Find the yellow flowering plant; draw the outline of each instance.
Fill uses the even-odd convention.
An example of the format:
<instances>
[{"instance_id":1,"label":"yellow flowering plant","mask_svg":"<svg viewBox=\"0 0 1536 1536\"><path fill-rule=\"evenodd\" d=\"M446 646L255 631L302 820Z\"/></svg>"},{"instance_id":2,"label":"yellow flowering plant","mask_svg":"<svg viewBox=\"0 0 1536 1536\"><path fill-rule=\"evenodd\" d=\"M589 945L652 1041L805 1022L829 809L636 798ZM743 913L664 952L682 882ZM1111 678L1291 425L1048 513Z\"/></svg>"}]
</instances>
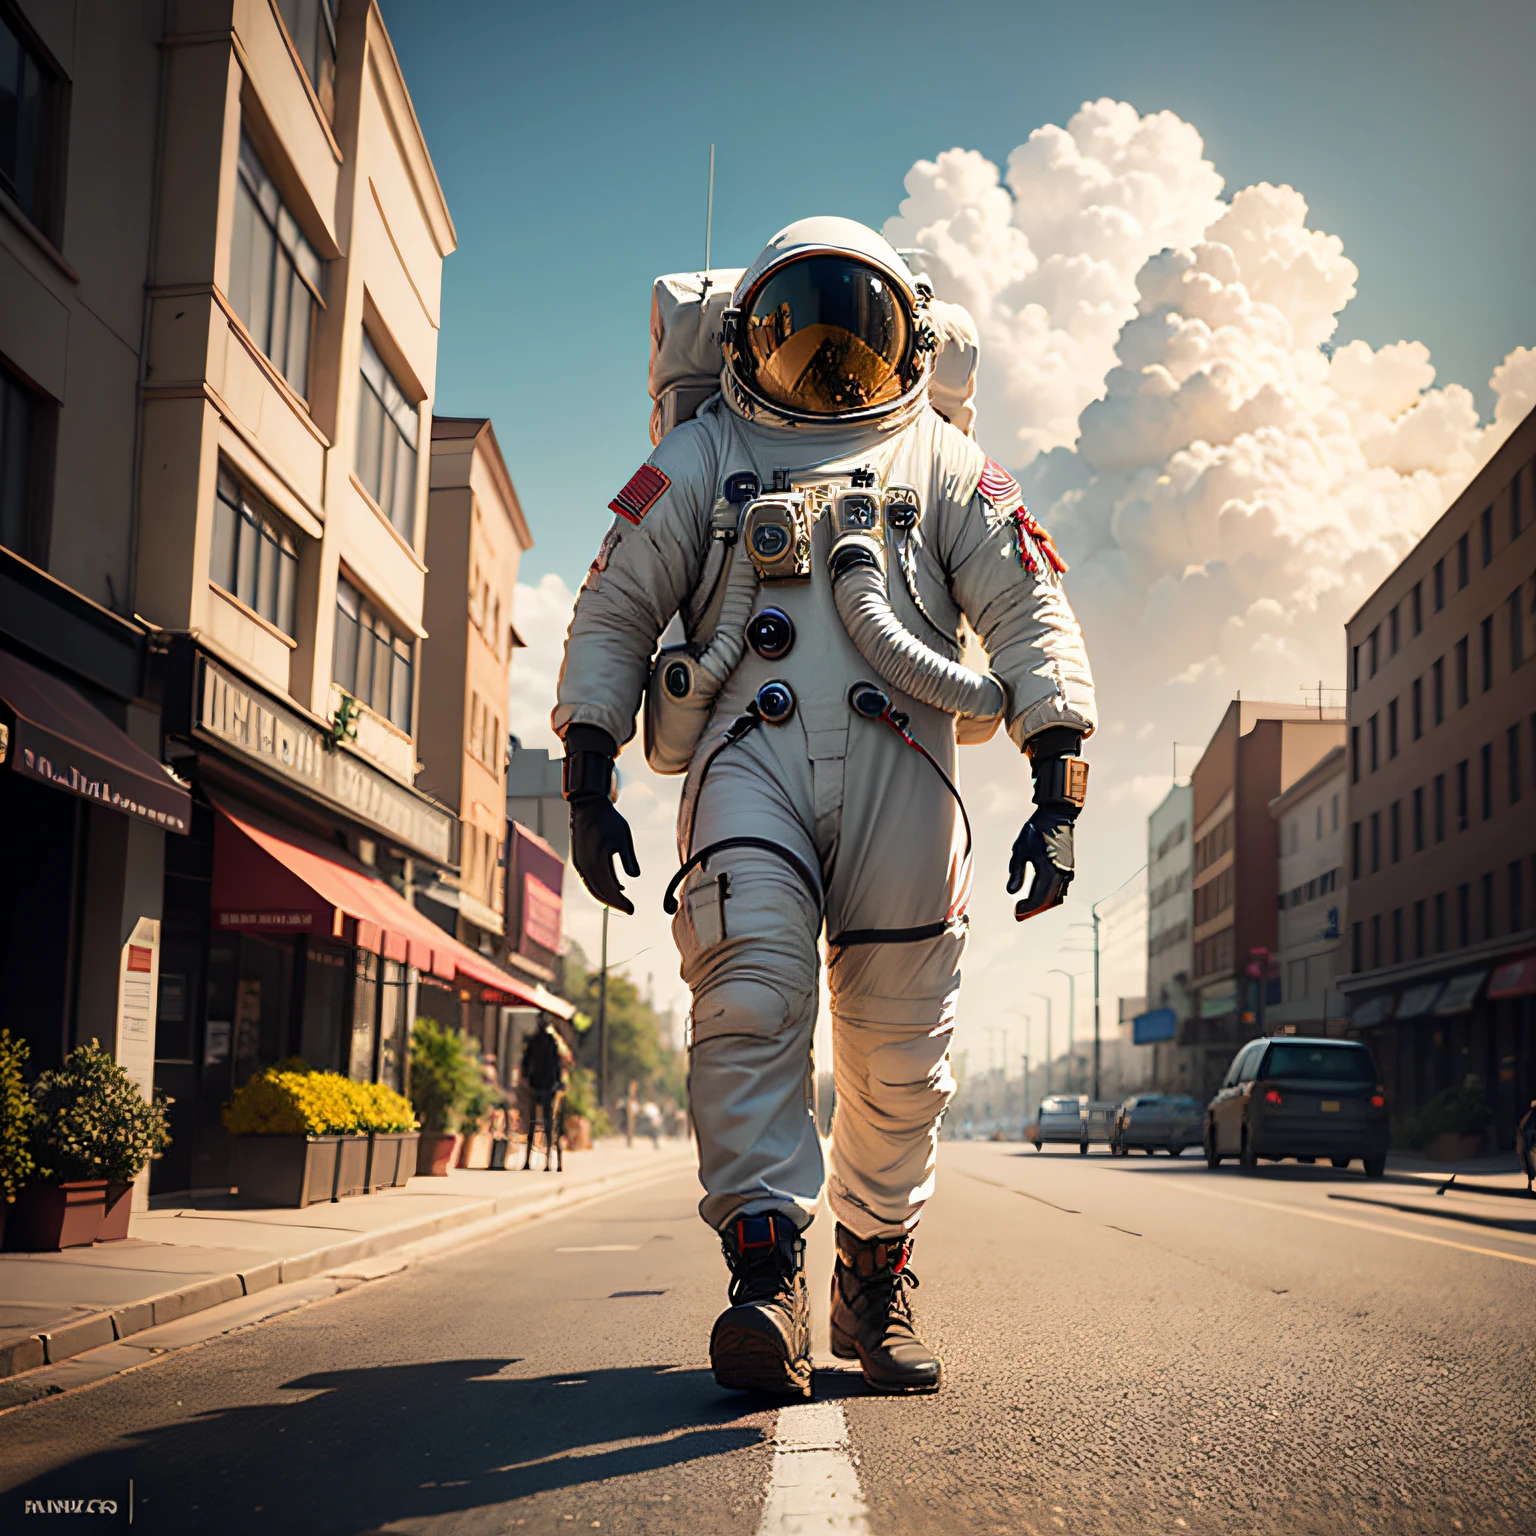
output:
<instances>
[{"instance_id":1,"label":"yellow flowering plant","mask_svg":"<svg viewBox=\"0 0 1536 1536\"><path fill-rule=\"evenodd\" d=\"M402 1132L416 1129L408 1100L383 1084L356 1082L338 1073L312 1071L301 1061L284 1061L253 1076L238 1091L223 1112L223 1124L233 1135L322 1135Z\"/></svg>"}]
</instances>

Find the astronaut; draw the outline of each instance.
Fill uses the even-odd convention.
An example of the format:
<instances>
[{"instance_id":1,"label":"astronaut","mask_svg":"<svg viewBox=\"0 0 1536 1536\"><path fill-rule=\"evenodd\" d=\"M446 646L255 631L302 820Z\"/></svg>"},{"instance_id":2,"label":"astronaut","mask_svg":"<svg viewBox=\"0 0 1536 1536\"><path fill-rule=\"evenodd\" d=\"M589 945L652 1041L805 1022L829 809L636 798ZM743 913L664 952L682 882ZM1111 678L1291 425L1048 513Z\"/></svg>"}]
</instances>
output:
<instances>
[{"instance_id":1,"label":"astronaut","mask_svg":"<svg viewBox=\"0 0 1536 1536\"><path fill-rule=\"evenodd\" d=\"M1093 687L1078 625L1062 592L1062 563L1010 477L929 402L939 334L932 295L882 237L855 222L823 216L794 223L776 235L720 302L719 391L660 439L652 456L610 504L615 516L574 608L552 723L563 739L574 865L596 900L632 912L611 861L639 877L630 830L612 799L615 754L633 736L644 697L647 756L662 771L687 771L678 824L679 870L666 895L684 979L692 992L689 1095L699 1143L702 1218L719 1233L732 1279L709 1348L722 1387L808 1397L812 1375L802 1235L824 1190L823 1154L809 1095L821 939L825 936L836 1096L826 1191L837 1224L831 1343L880 1392L936 1391L942 1367L917 1332L911 1307L913 1231L934 1188L939 1121L955 1087L948 1065L971 890L971 832L956 785L956 742L983 739L1001 722L1031 763L1034 808L1013 848L1007 887L1021 920L1061 903L1073 874L1073 825L1086 797L1080 743L1095 727ZM987 655L987 673L962 664L966 623ZM676 615L686 640L656 651Z\"/></svg>"}]
</instances>

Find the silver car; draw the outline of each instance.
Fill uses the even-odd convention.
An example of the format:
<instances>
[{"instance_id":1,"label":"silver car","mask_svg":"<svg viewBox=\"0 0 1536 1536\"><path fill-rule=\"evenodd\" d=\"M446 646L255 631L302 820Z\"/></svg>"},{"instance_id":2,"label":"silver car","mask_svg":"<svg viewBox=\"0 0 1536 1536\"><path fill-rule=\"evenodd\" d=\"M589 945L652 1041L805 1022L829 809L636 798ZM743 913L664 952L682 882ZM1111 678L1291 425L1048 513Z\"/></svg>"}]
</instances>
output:
<instances>
[{"instance_id":1,"label":"silver car","mask_svg":"<svg viewBox=\"0 0 1536 1536\"><path fill-rule=\"evenodd\" d=\"M1086 1114L1088 1101L1080 1096L1057 1095L1043 1099L1039 1106L1031 1138L1033 1145L1038 1152L1045 1143L1069 1143L1078 1145L1080 1153L1087 1154L1090 1135L1090 1124Z\"/></svg>"},{"instance_id":2,"label":"silver car","mask_svg":"<svg viewBox=\"0 0 1536 1536\"><path fill-rule=\"evenodd\" d=\"M1140 1148L1150 1155L1160 1148L1176 1158L1187 1148L1201 1145L1203 1132L1203 1107L1193 1097L1156 1094L1140 1094L1127 1099L1117 1110L1110 1139L1112 1155L1125 1156L1133 1149Z\"/></svg>"}]
</instances>

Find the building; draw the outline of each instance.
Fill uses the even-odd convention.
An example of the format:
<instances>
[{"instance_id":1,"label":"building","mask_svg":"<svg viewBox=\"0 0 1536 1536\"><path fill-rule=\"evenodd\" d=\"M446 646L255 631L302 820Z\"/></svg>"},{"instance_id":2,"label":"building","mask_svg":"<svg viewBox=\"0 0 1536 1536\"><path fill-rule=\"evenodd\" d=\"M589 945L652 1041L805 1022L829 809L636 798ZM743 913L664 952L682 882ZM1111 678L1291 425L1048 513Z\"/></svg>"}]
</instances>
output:
<instances>
[{"instance_id":1,"label":"building","mask_svg":"<svg viewBox=\"0 0 1536 1536\"><path fill-rule=\"evenodd\" d=\"M1147 1087L1162 1087L1170 1091L1188 1091L1179 1081L1178 1051L1167 1023L1175 1029L1191 1017L1190 982L1193 968L1192 909L1193 790L1189 784L1175 783L1148 819L1148 918L1145 1011L1161 1015L1151 1022L1153 1038L1139 1053L1148 1059L1135 1074ZM1186 1076L1190 1067L1187 1058L1183 1063Z\"/></svg>"},{"instance_id":2,"label":"building","mask_svg":"<svg viewBox=\"0 0 1536 1536\"><path fill-rule=\"evenodd\" d=\"M501 952L503 936L507 825L505 812L506 714L512 652L519 642L512 620L519 559L533 541L489 419L433 418L427 547L426 622L432 641L424 648L421 695L421 787L458 813L461 869L443 885L417 893L417 904L467 945L489 955Z\"/></svg>"},{"instance_id":3,"label":"building","mask_svg":"<svg viewBox=\"0 0 1536 1536\"><path fill-rule=\"evenodd\" d=\"M7 957L43 1065L81 1038L101 1037L174 1098L171 1152L153 1167L157 1189L228 1187L231 1156L219 1109L250 1073L285 1056L404 1086L408 1027L419 993L436 982L463 1005L542 1004L530 988L418 912L410 893L459 876L459 817L418 785L428 523L427 432L435 380L442 262L454 247L454 229L379 10L368 0L220 0L194 7L59 6L0 4L0 24L21 76L19 135L0 139L0 356L4 388L0 583L3 814L8 862L37 872L29 890L8 881Z\"/></svg>"},{"instance_id":4,"label":"building","mask_svg":"<svg viewBox=\"0 0 1536 1536\"><path fill-rule=\"evenodd\" d=\"M1177 1044L1200 1053L1186 1090L1199 1096L1213 1093L1237 1045L1262 1031L1266 1008L1281 1000L1281 984L1272 964L1278 945L1279 845L1269 805L1344 740L1343 711L1314 706L1238 701L1231 703L1192 774L1192 928L1191 1017L1178 1026Z\"/></svg>"},{"instance_id":5,"label":"building","mask_svg":"<svg viewBox=\"0 0 1536 1536\"><path fill-rule=\"evenodd\" d=\"M508 750L506 815L508 822L518 822L555 849L563 860L569 857L569 808L562 796L562 761L543 749L524 747L516 737L511 737Z\"/></svg>"},{"instance_id":6,"label":"building","mask_svg":"<svg viewBox=\"0 0 1536 1536\"><path fill-rule=\"evenodd\" d=\"M1345 918L1344 841L1345 747L1334 748L1271 803L1269 808L1277 826L1279 847L1278 944L1275 963L1282 996L1267 1009L1266 1022L1270 1030L1306 1034L1342 1034L1345 1015L1337 981Z\"/></svg>"},{"instance_id":7,"label":"building","mask_svg":"<svg viewBox=\"0 0 1536 1536\"><path fill-rule=\"evenodd\" d=\"M1349 621L1348 939L1346 992L1353 1028L1373 1046L1395 1114L1405 1118L1444 1089L1479 1085L1488 1099L1495 1146L1509 1147L1519 1115L1536 1095L1536 1044L1531 1027L1536 978L1536 561L1536 416L1535 412L1520 424L1427 534Z\"/></svg>"},{"instance_id":8,"label":"building","mask_svg":"<svg viewBox=\"0 0 1536 1536\"><path fill-rule=\"evenodd\" d=\"M67 6L26 2L0 6L0 45L10 93L0 144L0 870L0 971L5 976L3 1024L29 1045L33 1069L54 1068L77 1042L99 1040L148 1088L153 1056L149 1009L159 962L165 849L186 839L192 815L189 791L162 764L149 634L134 617L135 466L140 453L138 391L144 363L144 285L152 243L161 49L144 31L142 9L98 2Z\"/></svg>"}]
</instances>

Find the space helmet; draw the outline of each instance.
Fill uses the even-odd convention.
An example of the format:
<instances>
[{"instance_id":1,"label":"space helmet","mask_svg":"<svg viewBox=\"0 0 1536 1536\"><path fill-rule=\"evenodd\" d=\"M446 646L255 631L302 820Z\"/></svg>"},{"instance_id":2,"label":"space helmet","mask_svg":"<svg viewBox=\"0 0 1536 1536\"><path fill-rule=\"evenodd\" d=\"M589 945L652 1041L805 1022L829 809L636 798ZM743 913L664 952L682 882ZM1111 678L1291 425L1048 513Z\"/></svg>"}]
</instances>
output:
<instances>
[{"instance_id":1,"label":"space helmet","mask_svg":"<svg viewBox=\"0 0 1536 1536\"><path fill-rule=\"evenodd\" d=\"M800 425L879 421L918 401L926 389L935 340L924 316L929 291L919 286L899 254L876 232L850 219L816 216L791 224L774 236L737 283L725 319L723 343L727 374L737 405L753 416Z\"/></svg>"}]
</instances>

